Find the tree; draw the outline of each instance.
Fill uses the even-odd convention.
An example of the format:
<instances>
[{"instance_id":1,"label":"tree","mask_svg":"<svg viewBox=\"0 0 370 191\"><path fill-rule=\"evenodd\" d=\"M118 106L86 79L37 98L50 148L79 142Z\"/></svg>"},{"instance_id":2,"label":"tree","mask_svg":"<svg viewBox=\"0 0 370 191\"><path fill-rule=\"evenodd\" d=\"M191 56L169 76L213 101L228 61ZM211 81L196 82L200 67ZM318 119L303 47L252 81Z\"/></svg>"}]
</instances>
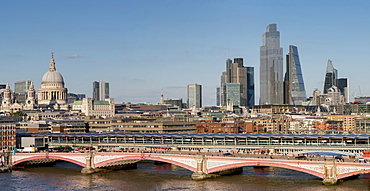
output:
<instances>
[{"instance_id":1,"label":"tree","mask_svg":"<svg viewBox=\"0 0 370 191\"><path fill-rule=\"evenodd\" d=\"M14 117L22 117L26 115L21 111L15 111L17 112L13 112L12 115Z\"/></svg>"}]
</instances>

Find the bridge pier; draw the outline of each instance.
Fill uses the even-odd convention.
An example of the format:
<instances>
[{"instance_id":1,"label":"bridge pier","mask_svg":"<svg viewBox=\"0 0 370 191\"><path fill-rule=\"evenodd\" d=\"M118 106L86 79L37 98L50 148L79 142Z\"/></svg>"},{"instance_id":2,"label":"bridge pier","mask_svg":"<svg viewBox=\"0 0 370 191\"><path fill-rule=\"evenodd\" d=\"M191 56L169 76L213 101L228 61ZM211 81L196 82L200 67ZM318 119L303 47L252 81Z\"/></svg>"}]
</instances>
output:
<instances>
[{"instance_id":1,"label":"bridge pier","mask_svg":"<svg viewBox=\"0 0 370 191\"><path fill-rule=\"evenodd\" d=\"M12 155L10 151L5 151L5 152L3 151L0 156L1 163L0 164L0 172L11 172L12 170Z\"/></svg>"},{"instance_id":2,"label":"bridge pier","mask_svg":"<svg viewBox=\"0 0 370 191\"><path fill-rule=\"evenodd\" d=\"M97 172L94 165L94 153L92 152L88 152L90 153L86 153L85 157L86 163L86 167L81 170L81 173L84 174L91 174Z\"/></svg>"},{"instance_id":3,"label":"bridge pier","mask_svg":"<svg viewBox=\"0 0 370 191\"><path fill-rule=\"evenodd\" d=\"M211 174L207 172L207 159L205 155L196 155L195 158L197 165L197 171L192 174L191 178L194 180L204 180L206 179L218 177L224 175L240 174L243 170L243 168L234 168L223 170L218 172L212 173Z\"/></svg>"},{"instance_id":4,"label":"bridge pier","mask_svg":"<svg viewBox=\"0 0 370 191\"><path fill-rule=\"evenodd\" d=\"M325 185L333 185L337 183L338 182L337 173L337 169L336 164L334 160L327 160L326 162L325 160L324 171L325 177L323 181L321 182Z\"/></svg>"},{"instance_id":5,"label":"bridge pier","mask_svg":"<svg viewBox=\"0 0 370 191\"><path fill-rule=\"evenodd\" d=\"M202 180L207 179L213 177L209 175L206 170L206 159L205 155L196 155L195 158L197 169L197 171L196 172L192 174L191 178L194 180Z\"/></svg>"}]
</instances>

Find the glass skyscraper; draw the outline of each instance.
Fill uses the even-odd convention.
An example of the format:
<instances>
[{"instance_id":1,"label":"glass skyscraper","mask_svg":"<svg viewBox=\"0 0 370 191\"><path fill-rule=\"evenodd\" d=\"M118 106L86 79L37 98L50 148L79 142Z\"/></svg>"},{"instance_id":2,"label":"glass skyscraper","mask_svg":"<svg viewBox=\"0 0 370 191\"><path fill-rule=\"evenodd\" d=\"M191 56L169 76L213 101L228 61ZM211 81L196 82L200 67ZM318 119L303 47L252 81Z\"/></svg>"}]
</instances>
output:
<instances>
[{"instance_id":1,"label":"glass skyscraper","mask_svg":"<svg viewBox=\"0 0 370 191\"><path fill-rule=\"evenodd\" d=\"M254 79L254 67L246 67L247 69L247 101L246 99L247 105L250 109L251 108L255 105L255 96Z\"/></svg>"},{"instance_id":2,"label":"glass skyscraper","mask_svg":"<svg viewBox=\"0 0 370 191\"><path fill-rule=\"evenodd\" d=\"M338 80L337 78L337 83L336 83L338 88L343 96L343 99L344 103L349 103L349 95L348 78L339 78Z\"/></svg>"},{"instance_id":3,"label":"glass skyscraper","mask_svg":"<svg viewBox=\"0 0 370 191\"><path fill-rule=\"evenodd\" d=\"M224 83L222 89L222 94L223 92L222 99L222 104L223 106L232 105L240 106L241 104L241 91L242 85L239 83Z\"/></svg>"},{"instance_id":4,"label":"glass skyscraper","mask_svg":"<svg viewBox=\"0 0 370 191\"><path fill-rule=\"evenodd\" d=\"M328 58L326 71L325 78L323 93L325 94L328 93L328 89L332 87L334 85L336 86L337 81L338 77L338 70L334 68L332 61L329 59Z\"/></svg>"},{"instance_id":5,"label":"glass skyscraper","mask_svg":"<svg viewBox=\"0 0 370 191\"><path fill-rule=\"evenodd\" d=\"M93 84L93 98L96 100L100 100L102 101L109 98L109 83L104 81L98 81L100 82L94 81Z\"/></svg>"},{"instance_id":6,"label":"glass skyscraper","mask_svg":"<svg viewBox=\"0 0 370 191\"><path fill-rule=\"evenodd\" d=\"M267 31L262 35L263 44L260 48L260 105L271 104L283 104L284 99L283 92L283 80L284 76L283 71L283 50L280 46L280 33L277 29L277 24L271 24L266 27Z\"/></svg>"},{"instance_id":7,"label":"glass skyscraper","mask_svg":"<svg viewBox=\"0 0 370 191\"><path fill-rule=\"evenodd\" d=\"M298 52L298 50L296 46L290 45L289 48L289 52L286 56L286 72L284 82L284 104L299 104L306 100L306 94L303 77Z\"/></svg>"}]
</instances>

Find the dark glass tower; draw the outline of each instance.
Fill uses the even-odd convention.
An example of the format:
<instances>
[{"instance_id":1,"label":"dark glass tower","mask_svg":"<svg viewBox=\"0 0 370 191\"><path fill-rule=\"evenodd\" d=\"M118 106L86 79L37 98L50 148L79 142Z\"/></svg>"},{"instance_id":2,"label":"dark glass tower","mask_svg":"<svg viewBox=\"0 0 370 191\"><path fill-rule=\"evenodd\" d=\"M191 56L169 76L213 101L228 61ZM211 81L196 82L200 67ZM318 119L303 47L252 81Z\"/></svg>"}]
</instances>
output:
<instances>
[{"instance_id":1,"label":"dark glass tower","mask_svg":"<svg viewBox=\"0 0 370 191\"><path fill-rule=\"evenodd\" d=\"M247 105L250 109L251 108L255 105L255 96L254 79L254 67L246 67L247 69Z\"/></svg>"},{"instance_id":2,"label":"dark glass tower","mask_svg":"<svg viewBox=\"0 0 370 191\"><path fill-rule=\"evenodd\" d=\"M334 85L336 86L337 85L338 73L337 69L335 69L333 65L331 60L329 59L328 58L326 71L325 78L323 93L325 94L329 91L327 90Z\"/></svg>"},{"instance_id":3,"label":"dark glass tower","mask_svg":"<svg viewBox=\"0 0 370 191\"><path fill-rule=\"evenodd\" d=\"M343 96L343 99L344 103L348 103L349 101L348 86L349 82L348 84L348 78L339 78L336 83L338 88Z\"/></svg>"}]
</instances>

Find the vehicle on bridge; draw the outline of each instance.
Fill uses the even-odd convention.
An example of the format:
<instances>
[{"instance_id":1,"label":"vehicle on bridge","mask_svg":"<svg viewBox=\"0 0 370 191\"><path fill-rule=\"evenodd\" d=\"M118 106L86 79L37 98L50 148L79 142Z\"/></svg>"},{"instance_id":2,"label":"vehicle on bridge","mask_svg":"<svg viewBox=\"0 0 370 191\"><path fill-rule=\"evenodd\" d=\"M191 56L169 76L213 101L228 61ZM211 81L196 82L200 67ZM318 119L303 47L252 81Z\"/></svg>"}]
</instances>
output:
<instances>
[{"instance_id":1,"label":"vehicle on bridge","mask_svg":"<svg viewBox=\"0 0 370 191\"><path fill-rule=\"evenodd\" d=\"M344 159L342 155L337 155L333 158L340 161L344 161Z\"/></svg>"},{"instance_id":2,"label":"vehicle on bridge","mask_svg":"<svg viewBox=\"0 0 370 191\"><path fill-rule=\"evenodd\" d=\"M306 160L308 158L304 155L300 155L300 156L295 157L295 159L302 160Z\"/></svg>"},{"instance_id":3,"label":"vehicle on bridge","mask_svg":"<svg viewBox=\"0 0 370 191\"><path fill-rule=\"evenodd\" d=\"M367 163L368 161L368 160L364 158L358 158L358 162L359 162L362 163L360 162Z\"/></svg>"}]
</instances>

